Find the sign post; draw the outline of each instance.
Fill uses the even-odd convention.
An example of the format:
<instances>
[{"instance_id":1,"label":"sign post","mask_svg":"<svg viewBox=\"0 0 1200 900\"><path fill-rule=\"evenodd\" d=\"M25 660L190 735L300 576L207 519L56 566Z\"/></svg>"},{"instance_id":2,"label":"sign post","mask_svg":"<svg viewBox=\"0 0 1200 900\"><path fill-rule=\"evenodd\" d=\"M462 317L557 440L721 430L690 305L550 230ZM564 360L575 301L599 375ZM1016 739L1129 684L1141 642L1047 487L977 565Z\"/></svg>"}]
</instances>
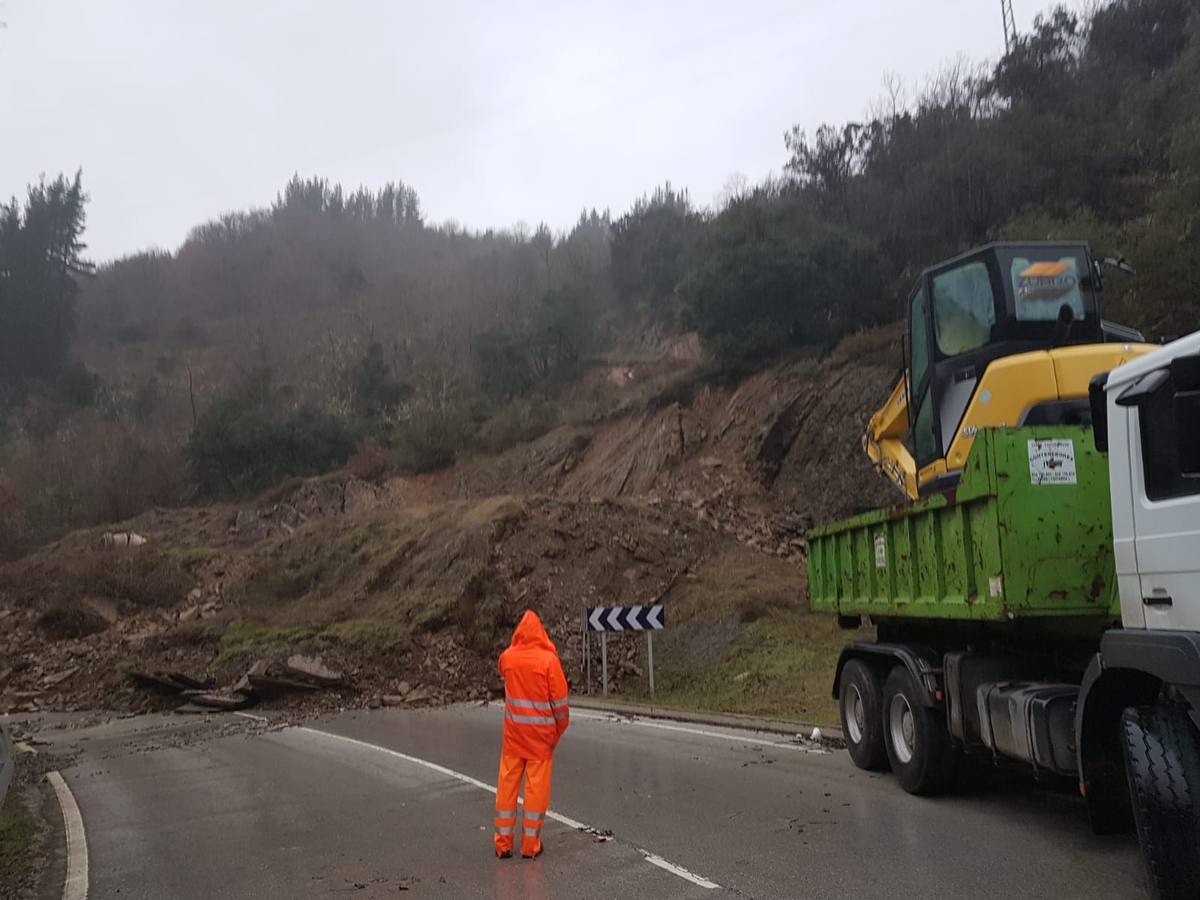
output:
<instances>
[{"instance_id":1,"label":"sign post","mask_svg":"<svg viewBox=\"0 0 1200 900\"><path fill-rule=\"evenodd\" d=\"M653 631L647 631L646 634L647 643L648 671L651 705L653 711L655 690L654 668L653 647Z\"/></svg>"},{"instance_id":2,"label":"sign post","mask_svg":"<svg viewBox=\"0 0 1200 900\"><path fill-rule=\"evenodd\" d=\"M602 675L604 696L608 695L607 633L612 632L635 631L645 631L647 636L647 651L648 673L651 702L653 706L655 689L652 632L664 629L664 607L659 605L623 607L594 607L588 613L586 619L587 630L601 632Z\"/></svg>"},{"instance_id":3,"label":"sign post","mask_svg":"<svg viewBox=\"0 0 1200 900\"><path fill-rule=\"evenodd\" d=\"M601 636L603 691L603 696L607 697L609 684L608 677L607 646L607 634L605 631Z\"/></svg>"},{"instance_id":4,"label":"sign post","mask_svg":"<svg viewBox=\"0 0 1200 900\"><path fill-rule=\"evenodd\" d=\"M585 607L583 621L583 636L587 692L586 693L590 696L592 692L592 664L590 650L590 632L587 621L587 611Z\"/></svg>"}]
</instances>

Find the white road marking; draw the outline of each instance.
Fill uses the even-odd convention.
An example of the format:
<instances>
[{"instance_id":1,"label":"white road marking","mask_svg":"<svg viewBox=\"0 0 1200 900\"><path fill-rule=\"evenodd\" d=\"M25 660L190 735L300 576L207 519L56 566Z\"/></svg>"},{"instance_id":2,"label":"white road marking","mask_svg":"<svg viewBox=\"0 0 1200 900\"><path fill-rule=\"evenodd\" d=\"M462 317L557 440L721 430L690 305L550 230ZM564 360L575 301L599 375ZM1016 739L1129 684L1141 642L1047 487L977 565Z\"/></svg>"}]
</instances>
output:
<instances>
[{"instance_id":1,"label":"white road marking","mask_svg":"<svg viewBox=\"0 0 1200 900\"><path fill-rule=\"evenodd\" d=\"M824 750L796 744L785 743L740 735L735 733L724 733L692 728L676 725L649 721L635 717L629 722L643 727L652 728L732 741L792 750L804 753L823 754Z\"/></svg>"},{"instance_id":2,"label":"white road marking","mask_svg":"<svg viewBox=\"0 0 1200 900\"><path fill-rule=\"evenodd\" d=\"M596 721L616 721L618 720L615 714L595 714L587 712L583 712L578 709L571 709L571 719L578 719Z\"/></svg>"},{"instance_id":3,"label":"white road marking","mask_svg":"<svg viewBox=\"0 0 1200 900\"><path fill-rule=\"evenodd\" d=\"M268 718L240 711L235 711L234 714L238 716L262 723L270 723Z\"/></svg>"},{"instance_id":4,"label":"white road marking","mask_svg":"<svg viewBox=\"0 0 1200 900\"><path fill-rule=\"evenodd\" d=\"M320 736L383 753L426 768L493 794L497 793L496 787L457 771L427 760L364 741L303 726L297 726L294 730ZM706 889L718 889L720 885L691 872L641 848L636 849L649 863ZM594 828L550 809L545 816L572 829L596 832Z\"/></svg>"},{"instance_id":5,"label":"white road marking","mask_svg":"<svg viewBox=\"0 0 1200 900\"><path fill-rule=\"evenodd\" d=\"M786 743L748 736L735 732L717 732L654 721L641 717L616 714L593 714L572 710L571 715L574 719L609 722L616 724L628 724L707 737L797 751L805 753L824 754L826 750L792 743Z\"/></svg>"},{"instance_id":6,"label":"white road marking","mask_svg":"<svg viewBox=\"0 0 1200 900\"><path fill-rule=\"evenodd\" d=\"M61 900L86 900L89 888L88 855L86 835L81 814L71 791L59 772L53 770L45 776L53 788L63 813L66 835L67 867Z\"/></svg>"},{"instance_id":7,"label":"white road marking","mask_svg":"<svg viewBox=\"0 0 1200 900\"><path fill-rule=\"evenodd\" d=\"M647 862L701 887L708 889L715 889L720 887L718 884L695 874L660 857L644 850L640 850Z\"/></svg>"}]
</instances>

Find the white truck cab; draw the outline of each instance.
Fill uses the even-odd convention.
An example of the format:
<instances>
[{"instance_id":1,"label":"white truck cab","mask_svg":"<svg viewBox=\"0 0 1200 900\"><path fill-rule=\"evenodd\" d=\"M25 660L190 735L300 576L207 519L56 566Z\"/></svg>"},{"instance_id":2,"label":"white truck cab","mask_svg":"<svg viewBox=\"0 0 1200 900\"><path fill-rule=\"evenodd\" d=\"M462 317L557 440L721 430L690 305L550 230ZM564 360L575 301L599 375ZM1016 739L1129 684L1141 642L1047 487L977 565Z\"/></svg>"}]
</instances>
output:
<instances>
[{"instance_id":1,"label":"white truck cab","mask_svg":"<svg viewBox=\"0 0 1200 900\"><path fill-rule=\"evenodd\" d=\"M1097 377L1091 385L1092 418L1097 448L1108 453L1115 563L1121 610L1121 627L1106 631L1081 683L1074 716L1080 786L1097 833L1110 833L1134 824L1141 844L1151 896L1157 900L1200 897L1200 331Z\"/></svg>"},{"instance_id":2,"label":"white truck cab","mask_svg":"<svg viewBox=\"0 0 1200 900\"><path fill-rule=\"evenodd\" d=\"M1111 371L1104 385L1116 569L1124 628L1200 631L1200 333L1193 334Z\"/></svg>"}]
</instances>

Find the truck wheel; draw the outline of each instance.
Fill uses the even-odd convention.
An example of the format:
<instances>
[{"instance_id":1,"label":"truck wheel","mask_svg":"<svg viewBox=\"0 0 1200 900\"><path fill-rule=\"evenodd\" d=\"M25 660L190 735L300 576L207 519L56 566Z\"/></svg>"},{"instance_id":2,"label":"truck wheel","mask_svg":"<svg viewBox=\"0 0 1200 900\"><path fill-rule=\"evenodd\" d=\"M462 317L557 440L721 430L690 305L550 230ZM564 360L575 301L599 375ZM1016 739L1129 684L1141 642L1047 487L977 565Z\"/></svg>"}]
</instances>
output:
<instances>
[{"instance_id":1,"label":"truck wheel","mask_svg":"<svg viewBox=\"0 0 1200 900\"><path fill-rule=\"evenodd\" d=\"M887 767L887 752L884 744L880 681L872 669L859 659L850 659L843 667L839 681L839 710L842 729L850 756L858 768L874 772Z\"/></svg>"},{"instance_id":2,"label":"truck wheel","mask_svg":"<svg viewBox=\"0 0 1200 900\"><path fill-rule=\"evenodd\" d=\"M906 667L898 666L893 668L884 685L882 718L886 749L892 770L903 789L912 794L930 796L943 793L953 779L957 755L943 718L935 710L920 703L918 689Z\"/></svg>"},{"instance_id":3,"label":"truck wheel","mask_svg":"<svg viewBox=\"0 0 1200 900\"><path fill-rule=\"evenodd\" d=\"M1135 822L1152 896L1156 900L1193 899L1200 895L1200 755L1197 749L1195 733L1185 712L1176 707L1160 704L1154 707L1127 708L1122 715L1120 731Z\"/></svg>"}]
</instances>

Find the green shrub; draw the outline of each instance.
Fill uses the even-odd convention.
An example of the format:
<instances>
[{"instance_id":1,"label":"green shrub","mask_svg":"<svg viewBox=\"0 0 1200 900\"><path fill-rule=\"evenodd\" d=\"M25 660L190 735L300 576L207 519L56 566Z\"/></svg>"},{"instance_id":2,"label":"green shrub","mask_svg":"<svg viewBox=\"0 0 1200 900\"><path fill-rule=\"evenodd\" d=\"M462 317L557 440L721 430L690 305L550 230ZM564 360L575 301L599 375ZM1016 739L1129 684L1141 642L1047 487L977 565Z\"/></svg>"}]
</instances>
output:
<instances>
[{"instance_id":1,"label":"green shrub","mask_svg":"<svg viewBox=\"0 0 1200 900\"><path fill-rule=\"evenodd\" d=\"M232 393L217 402L201 416L189 440L187 450L193 482L199 493L205 496L238 495L263 489L287 477L316 475L344 465L357 444L352 430L344 420L305 405L293 410L277 410L272 400L270 371L261 370L254 373Z\"/></svg>"},{"instance_id":2,"label":"green shrub","mask_svg":"<svg viewBox=\"0 0 1200 900\"><path fill-rule=\"evenodd\" d=\"M56 377L54 386L58 397L64 402L77 407L89 407L95 404L100 389L101 381L97 374L89 370L82 363L72 363L62 369Z\"/></svg>"},{"instance_id":3,"label":"green shrub","mask_svg":"<svg viewBox=\"0 0 1200 900\"><path fill-rule=\"evenodd\" d=\"M366 420L377 420L391 412L414 392L412 387L395 379L390 367L384 358L382 346L378 343L371 343L363 357L346 371L344 378L351 395L354 412Z\"/></svg>"},{"instance_id":4,"label":"green shrub","mask_svg":"<svg viewBox=\"0 0 1200 900\"><path fill-rule=\"evenodd\" d=\"M825 343L878 320L885 311L883 266L875 243L858 232L821 221L802 198L777 189L765 188L733 202L703 230L691 253L689 269L679 288L685 315L721 367L729 369L753 369L787 345Z\"/></svg>"},{"instance_id":5,"label":"green shrub","mask_svg":"<svg viewBox=\"0 0 1200 900\"><path fill-rule=\"evenodd\" d=\"M526 334L506 330L490 329L477 336L472 345L472 362L481 391L490 398L499 399L519 396L529 391L535 383L535 376L528 356L529 340Z\"/></svg>"},{"instance_id":6,"label":"green shrub","mask_svg":"<svg viewBox=\"0 0 1200 900\"><path fill-rule=\"evenodd\" d=\"M503 407L483 423L474 439L474 445L485 452L498 453L518 444L534 440L552 430L559 423L559 411L554 404L539 398L518 398Z\"/></svg>"},{"instance_id":7,"label":"green shrub","mask_svg":"<svg viewBox=\"0 0 1200 900\"><path fill-rule=\"evenodd\" d=\"M107 629L107 623L100 615L77 600L69 601L61 600L54 603L38 617L37 626L48 637L54 640L80 639Z\"/></svg>"},{"instance_id":8,"label":"green shrub","mask_svg":"<svg viewBox=\"0 0 1200 900\"><path fill-rule=\"evenodd\" d=\"M396 458L401 469L416 474L444 468L452 464L461 450L469 444L472 430L470 421L464 410L455 407L437 410L431 409L416 412L399 430L396 440Z\"/></svg>"}]
</instances>

